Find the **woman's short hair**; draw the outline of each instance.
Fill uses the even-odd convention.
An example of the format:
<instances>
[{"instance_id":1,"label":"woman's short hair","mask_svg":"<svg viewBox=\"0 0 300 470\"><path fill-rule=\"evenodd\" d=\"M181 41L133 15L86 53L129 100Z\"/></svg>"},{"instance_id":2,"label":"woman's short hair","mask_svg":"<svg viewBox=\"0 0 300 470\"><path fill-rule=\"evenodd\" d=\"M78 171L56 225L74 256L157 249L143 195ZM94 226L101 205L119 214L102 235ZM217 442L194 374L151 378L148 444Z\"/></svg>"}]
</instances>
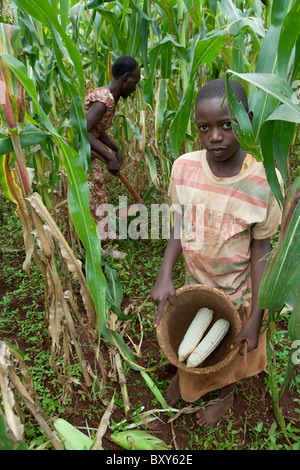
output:
<instances>
[{"instance_id":1,"label":"woman's short hair","mask_svg":"<svg viewBox=\"0 0 300 470\"><path fill-rule=\"evenodd\" d=\"M130 73L137 69L139 67L138 63L133 57L129 56L120 56L114 63L112 66L112 73L113 77L119 77L125 74L126 73Z\"/></svg>"}]
</instances>

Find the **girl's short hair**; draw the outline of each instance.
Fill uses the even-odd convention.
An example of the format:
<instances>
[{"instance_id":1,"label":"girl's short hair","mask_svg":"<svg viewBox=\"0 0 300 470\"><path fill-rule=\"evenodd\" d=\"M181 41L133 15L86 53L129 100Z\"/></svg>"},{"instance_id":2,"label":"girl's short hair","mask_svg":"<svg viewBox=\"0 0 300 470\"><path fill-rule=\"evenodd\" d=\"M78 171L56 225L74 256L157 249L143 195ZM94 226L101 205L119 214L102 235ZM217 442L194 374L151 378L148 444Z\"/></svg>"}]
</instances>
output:
<instances>
[{"instance_id":1,"label":"girl's short hair","mask_svg":"<svg viewBox=\"0 0 300 470\"><path fill-rule=\"evenodd\" d=\"M137 69L139 67L138 63L133 57L129 56L122 56L117 59L116 60L112 66L112 73L113 77L119 77L129 72L130 73Z\"/></svg>"},{"instance_id":2,"label":"girl's short hair","mask_svg":"<svg viewBox=\"0 0 300 470\"><path fill-rule=\"evenodd\" d=\"M219 79L216 79L209 82L204 85L199 91L197 95L196 102L196 106L202 99L220 98L224 98L226 92L225 81L224 77ZM238 82L234 80L229 80L230 85L233 89L235 97L238 101L242 103L246 111L248 112L248 101L246 92L243 86Z\"/></svg>"}]
</instances>

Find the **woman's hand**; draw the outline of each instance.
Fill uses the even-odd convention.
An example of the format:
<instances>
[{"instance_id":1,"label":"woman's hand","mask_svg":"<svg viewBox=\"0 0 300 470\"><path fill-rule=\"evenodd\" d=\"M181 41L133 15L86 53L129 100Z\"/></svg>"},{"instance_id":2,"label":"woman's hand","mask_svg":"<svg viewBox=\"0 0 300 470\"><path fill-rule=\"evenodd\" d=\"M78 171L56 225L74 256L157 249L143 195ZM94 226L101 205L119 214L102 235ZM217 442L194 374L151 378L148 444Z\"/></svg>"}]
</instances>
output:
<instances>
[{"instance_id":1,"label":"woman's hand","mask_svg":"<svg viewBox=\"0 0 300 470\"><path fill-rule=\"evenodd\" d=\"M107 167L109 172L113 175L117 176L119 173L120 167L121 165L119 161L118 161L113 155L111 159L109 159Z\"/></svg>"},{"instance_id":2,"label":"woman's hand","mask_svg":"<svg viewBox=\"0 0 300 470\"><path fill-rule=\"evenodd\" d=\"M118 147L116 151L116 158L119 163L120 163L120 167L122 165L123 161L123 157L121 149Z\"/></svg>"}]
</instances>

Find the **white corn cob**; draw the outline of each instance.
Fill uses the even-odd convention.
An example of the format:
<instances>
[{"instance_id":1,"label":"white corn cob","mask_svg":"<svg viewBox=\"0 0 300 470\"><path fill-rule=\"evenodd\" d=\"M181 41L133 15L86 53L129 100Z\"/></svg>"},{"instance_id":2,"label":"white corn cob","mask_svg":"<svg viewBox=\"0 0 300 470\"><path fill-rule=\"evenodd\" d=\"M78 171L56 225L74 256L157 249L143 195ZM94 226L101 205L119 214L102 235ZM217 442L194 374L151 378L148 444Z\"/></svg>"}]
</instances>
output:
<instances>
[{"instance_id":1,"label":"white corn cob","mask_svg":"<svg viewBox=\"0 0 300 470\"><path fill-rule=\"evenodd\" d=\"M230 325L229 321L225 319L218 319L203 339L189 357L187 363L187 367L196 367L202 363L216 348L228 332Z\"/></svg>"},{"instance_id":2,"label":"white corn cob","mask_svg":"<svg viewBox=\"0 0 300 470\"><path fill-rule=\"evenodd\" d=\"M205 307L200 309L199 309L189 327L179 347L178 352L178 357L180 362L183 362L192 352L196 347L212 320L213 316L213 311Z\"/></svg>"}]
</instances>

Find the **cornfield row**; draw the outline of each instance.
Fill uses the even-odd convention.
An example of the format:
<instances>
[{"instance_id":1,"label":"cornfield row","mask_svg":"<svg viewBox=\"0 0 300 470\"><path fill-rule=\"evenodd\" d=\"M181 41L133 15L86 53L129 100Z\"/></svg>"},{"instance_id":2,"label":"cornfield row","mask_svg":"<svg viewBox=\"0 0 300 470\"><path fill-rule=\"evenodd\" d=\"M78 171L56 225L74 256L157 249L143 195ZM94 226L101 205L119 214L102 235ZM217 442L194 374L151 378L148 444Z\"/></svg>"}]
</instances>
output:
<instances>
[{"instance_id":1,"label":"cornfield row","mask_svg":"<svg viewBox=\"0 0 300 470\"><path fill-rule=\"evenodd\" d=\"M74 318L78 318L78 308L72 288L71 276L77 279L88 319L82 327L96 351L98 338L102 336L118 349L131 367L138 367L132 354L110 322L111 311L122 316L116 294L118 280L108 264L103 264L97 229L89 211L89 192L86 171L91 162L90 149L82 105L85 93L92 88L110 82L111 64L117 56L127 54L135 57L141 65L142 78L136 96L120 106L112 130L125 155L124 170L144 199L151 200L151 187L155 186L165 198L172 164L179 154L198 145L193 118L193 102L200 85L219 76L241 80L247 89L254 118L252 125L236 102L228 85L228 98L240 124L236 131L243 149L252 152L258 160L263 160L271 188L279 202L283 204L275 169L279 168L287 187L289 183L287 172L289 151L294 139L300 116L300 109L297 91L299 71L300 0L276 1L234 0L132 0L107 2L96 0L76 2L72 0L5 0L2 7L0 30L0 92L1 100L0 179L3 191L16 205L18 217L22 220L26 253L24 268L29 273L32 258L45 277L45 303L51 339L52 363L67 349L66 343L70 341L81 359L86 386L95 378L84 358L74 325ZM295 287L299 276L299 180L295 180L286 202L282 229L278 244L269 260L260 294L261 307L279 313L292 291L295 303L288 330L292 340L300 339L299 293ZM35 173L35 184L30 181L29 166ZM63 137L67 127L68 143ZM78 257L84 259L82 267Z\"/></svg>"}]
</instances>

